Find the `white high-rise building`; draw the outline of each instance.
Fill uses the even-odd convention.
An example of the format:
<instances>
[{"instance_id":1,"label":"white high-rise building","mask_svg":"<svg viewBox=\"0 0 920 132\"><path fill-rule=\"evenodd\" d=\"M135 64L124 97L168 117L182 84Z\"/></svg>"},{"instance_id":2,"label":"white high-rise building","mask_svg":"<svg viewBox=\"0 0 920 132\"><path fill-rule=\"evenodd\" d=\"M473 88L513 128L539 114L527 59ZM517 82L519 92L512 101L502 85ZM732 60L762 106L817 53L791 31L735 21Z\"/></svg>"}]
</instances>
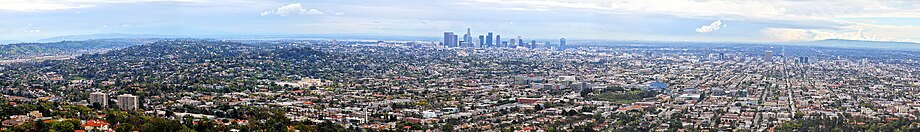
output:
<instances>
[{"instance_id":1,"label":"white high-rise building","mask_svg":"<svg viewBox=\"0 0 920 132\"><path fill-rule=\"evenodd\" d=\"M95 93L91 93L89 97L89 103L93 104L97 103L102 106L104 107L107 106L108 97L106 93L98 92L93 92Z\"/></svg>"},{"instance_id":2,"label":"white high-rise building","mask_svg":"<svg viewBox=\"0 0 920 132\"><path fill-rule=\"evenodd\" d=\"M138 105L137 106L138 99L136 96L129 94L122 94L124 95L119 95L117 98L118 103L117 103L119 108L123 110L133 110L137 109Z\"/></svg>"}]
</instances>

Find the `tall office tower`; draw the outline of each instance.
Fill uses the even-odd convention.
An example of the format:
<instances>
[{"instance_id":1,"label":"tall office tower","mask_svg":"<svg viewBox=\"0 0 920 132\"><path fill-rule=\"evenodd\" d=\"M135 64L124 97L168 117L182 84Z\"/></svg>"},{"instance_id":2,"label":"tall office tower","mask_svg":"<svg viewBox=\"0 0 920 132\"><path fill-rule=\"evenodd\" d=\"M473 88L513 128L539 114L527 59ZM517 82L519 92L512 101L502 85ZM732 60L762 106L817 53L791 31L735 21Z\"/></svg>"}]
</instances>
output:
<instances>
[{"instance_id":1,"label":"tall office tower","mask_svg":"<svg viewBox=\"0 0 920 132\"><path fill-rule=\"evenodd\" d=\"M565 38L561 38L560 41L559 46L559 50L565 50L566 46L566 40Z\"/></svg>"},{"instance_id":2,"label":"tall office tower","mask_svg":"<svg viewBox=\"0 0 920 132\"><path fill-rule=\"evenodd\" d=\"M718 55L718 59L724 61L726 60L725 55L725 53L723 52L719 52Z\"/></svg>"},{"instance_id":3,"label":"tall office tower","mask_svg":"<svg viewBox=\"0 0 920 132\"><path fill-rule=\"evenodd\" d=\"M484 35L480 35L479 38L479 45L476 46L481 47L486 44L485 41L486 43L486 39Z\"/></svg>"},{"instance_id":4,"label":"tall office tower","mask_svg":"<svg viewBox=\"0 0 920 132\"><path fill-rule=\"evenodd\" d=\"M332 39L331 43L332 41L332 45L337 45L337 40L336 39Z\"/></svg>"},{"instance_id":5,"label":"tall office tower","mask_svg":"<svg viewBox=\"0 0 920 132\"><path fill-rule=\"evenodd\" d=\"M484 47L491 47L493 44L493 34L492 32L488 32L487 37L486 35L485 45L481 46Z\"/></svg>"},{"instance_id":6,"label":"tall office tower","mask_svg":"<svg viewBox=\"0 0 920 132\"><path fill-rule=\"evenodd\" d=\"M456 46L454 47L459 47L460 45L460 43L458 41L458 35L451 35L451 41L452 45Z\"/></svg>"},{"instance_id":7,"label":"tall office tower","mask_svg":"<svg viewBox=\"0 0 920 132\"><path fill-rule=\"evenodd\" d=\"M462 47L464 45L468 45L467 43L471 42L467 39L469 35L465 34L464 35L463 37L462 35L462 40L459 41L462 41L458 44Z\"/></svg>"},{"instance_id":8,"label":"tall office tower","mask_svg":"<svg viewBox=\"0 0 920 132\"><path fill-rule=\"evenodd\" d=\"M766 52L765 50L765 55L763 56L763 60L767 62L772 62L773 60L773 51L769 50L767 50Z\"/></svg>"},{"instance_id":9,"label":"tall office tower","mask_svg":"<svg viewBox=\"0 0 920 132\"><path fill-rule=\"evenodd\" d=\"M530 44L531 45L531 49L533 49L537 47L536 40L532 40Z\"/></svg>"},{"instance_id":10,"label":"tall office tower","mask_svg":"<svg viewBox=\"0 0 920 132\"><path fill-rule=\"evenodd\" d=\"M809 62L809 58L807 57L799 57L799 63L804 64L810 63Z\"/></svg>"},{"instance_id":11,"label":"tall office tower","mask_svg":"<svg viewBox=\"0 0 920 132\"><path fill-rule=\"evenodd\" d=\"M517 36L518 44L519 45L523 47L528 47L523 41L521 38L521 36Z\"/></svg>"},{"instance_id":12,"label":"tall office tower","mask_svg":"<svg viewBox=\"0 0 920 132\"><path fill-rule=\"evenodd\" d=\"M118 103L118 107L123 110L133 110L137 109L138 105L137 106L138 101L138 97L134 96L130 94L122 94L124 95L119 95L117 98Z\"/></svg>"},{"instance_id":13,"label":"tall office tower","mask_svg":"<svg viewBox=\"0 0 920 132\"><path fill-rule=\"evenodd\" d=\"M453 32L444 32L444 39L442 44L448 47L452 47L451 39L453 34Z\"/></svg>"},{"instance_id":14,"label":"tall office tower","mask_svg":"<svg viewBox=\"0 0 920 132\"><path fill-rule=\"evenodd\" d=\"M467 28L467 32L464 36L464 41L468 43L465 45L472 45L473 41L472 43L472 38L470 28Z\"/></svg>"},{"instance_id":15,"label":"tall office tower","mask_svg":"<svg viewBox=\"0 0 920 132\"><path fill-rule=\"evenodd\" d=\"M108 97L107 94L100 92L93 92L95 93L91 93L89 99L89 103L93 104L97 104L97 103L103 107L107 106Z\"/></svg>"},{"instance_id":16,"label":"tall office tower","mask_svg":"<svg viewBox=\"0 0 920 132\"><path fill-rule=\"evenodd\" d=\"M500 35L496 35L495 38L495 42L494 40L495 46L493 47L502 47L503 45L501 43Z\"/></svg>"},{"instance_id":17,"label":"tall office tower","mask_svg":"<svg viewBox=\"0 0 920 132\"><path fill-rule=\"evenodd\" d=\"M517 44L515 39L513 38L508 41L509 43L508 47L510 48L514 48L517 47Z\"/></svg>"},{"instance_id":18,"label":"tall office tower","mask_svg":"<svg viewBox=\"0 0 920 132\"><path fill-rule=\"evenodd\" d=\"M482 36L478 37L480 38L473 38L476 40L472 41L474 42L468 45L465 45L465 47L474 47L478 45L481 45L482 41Z\"/></svg>"}]
</instances>

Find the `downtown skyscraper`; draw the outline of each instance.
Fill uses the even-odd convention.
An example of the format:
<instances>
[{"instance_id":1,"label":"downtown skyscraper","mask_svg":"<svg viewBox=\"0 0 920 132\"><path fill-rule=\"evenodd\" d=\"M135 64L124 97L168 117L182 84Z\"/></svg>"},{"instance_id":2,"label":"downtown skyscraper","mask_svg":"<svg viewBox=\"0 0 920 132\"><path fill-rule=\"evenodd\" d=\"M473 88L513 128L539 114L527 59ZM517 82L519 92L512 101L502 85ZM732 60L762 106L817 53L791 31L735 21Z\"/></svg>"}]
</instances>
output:
<instances>
[{"instance_id":1,"label":"downtown skyscraper","mask_svg":"<svg viewBox=\"0 0 920 132\"><path fill-rule=\"evenodd\" d=\"M447 47L455 47L459 46L458 40L458 36L456 35L452 32L444 32L444 40L442 44Z\"/></svg>"},{"instance_id":2,"label":"downtown skyscraper","mask_svg":"<svg viewBox=\"0 0 920 132\"><path fill-rule=\"evenodd\" d=\"M474 46L477 46L482 47L482 45L484 45L486 40L484 35L479 35L479 44Z\"/></svg>"},{"instance_id":3,"label":"downtown skyscraper","mask_svg":"<svg viewBox=\"0 0 920 132\"><path fill-rule=\"evenodd\" d=\"M487 36L486 37L485 44L480 47L491 47L493 44L493 34L492 32L488 32Z\"/></svg>"},{"instance_id":4,"label":"downtown skyscraper","mask_svg":"<svg viewBox=\"0 0 920 132\"><path fill-rule=\"evenodd\" d=\"M464 44L462 45L473 45L474 42L471 40L473 39L471 35L471 31L470 28L467 28L467 32L464 36L463 39L464 37Z\"/></svg>"},{"instance_id":5,"label":"downtown skyscraper","mask_svg":"<svg viewBox=\"0 0 920 132\"><path fill-rule=\"evenodd\" d=\"M501 39L500 35L496 35L495 38L495 42L494 40L495 45L493 46L498 47L502 47L504 46L500 43L502 42Z\"/></svg>"},{"instance_id":6,"label":"downtown skyscraper","mask_svg":"<svg viewBox=\"0 0 920 132\"><path fill-rule=\"evenodd\" d=\"M561 38L560 40L559 47L558 46L559 50L565 50L566 46L566 40L565 38Z\"/></svg>"}]
</instances>

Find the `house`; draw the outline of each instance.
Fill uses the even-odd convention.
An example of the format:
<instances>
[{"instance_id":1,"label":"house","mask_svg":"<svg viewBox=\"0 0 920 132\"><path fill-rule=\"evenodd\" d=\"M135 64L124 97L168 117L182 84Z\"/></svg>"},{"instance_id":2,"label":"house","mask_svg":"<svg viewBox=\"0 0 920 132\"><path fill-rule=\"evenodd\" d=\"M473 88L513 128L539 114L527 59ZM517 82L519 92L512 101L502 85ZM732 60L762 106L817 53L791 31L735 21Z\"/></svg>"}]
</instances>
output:
<instances>
[{"instance_id":1,"label":"house","mask_svg":"<svg viewBox=\"0 0 920 132\"><path fill-rule=\"evenodd\" d=\"M105 122L106 121L94 120L90 120L86 122L80 126L83 126L84 130L90 131L97 130L105 131L109 130L109 123Z\"/></svg>"},{"instance_id":2,"label":"house","mask_svg":"<svg viewBox=\"0 0 920 132\"><path fill-rule=\"evenodd\" d=\"M11 127L24 124L25 122L14 120L6 120L2 121L2 126L7 127Z\"/></svg>"}]
</instances>

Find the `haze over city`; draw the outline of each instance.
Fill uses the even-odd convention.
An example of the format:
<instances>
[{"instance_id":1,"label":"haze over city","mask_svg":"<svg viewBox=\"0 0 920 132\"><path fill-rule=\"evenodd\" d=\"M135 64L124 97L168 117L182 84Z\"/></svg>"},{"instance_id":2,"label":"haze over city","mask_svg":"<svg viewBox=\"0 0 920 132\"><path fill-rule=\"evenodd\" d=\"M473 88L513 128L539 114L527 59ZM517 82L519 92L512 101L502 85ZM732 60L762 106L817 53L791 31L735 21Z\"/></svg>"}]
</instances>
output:
<instances>
[{"instance_id":1,"label":"haze over city","mask_svg":"<svg viewBox=\"0 0 920 132\"><path fill-rule=\"evenodd\" d=\"M459 31L471 26L476 33L491 32L517 34L527 37L550 39L560 37L580 39L609 40L697 41L766 42L807 41L832 39L913 42L920 42L920 1L857 0L827 1L767 0L763 1L679 0L647 1L613 0L583 0L577 1L543 0L443 0L415 1L387 0L368 1L312 0L308 1L282 0L257 1L253 0L6 0L0 2L0 18L7 18L0 22L0 40L11 40L29 42L57 36L114 33L192 36L211 35L287 35L354 34L381 36L410 36L437 37L437 33L445 31Z\"/></svg>"},{"instance_id":2,"label":"haze over city","mask_svg":"<svg viewBox=\"0 0 920 132\"><path fill-rule=\"evenodd\" d=\"M807 1L797 0L354 0L0 0L0 132L456 132L596 132L600 131L657 132L770 131L889 132L920 131L920 40L920 1L874 0Z\"/></svg>"}]
</instances>

